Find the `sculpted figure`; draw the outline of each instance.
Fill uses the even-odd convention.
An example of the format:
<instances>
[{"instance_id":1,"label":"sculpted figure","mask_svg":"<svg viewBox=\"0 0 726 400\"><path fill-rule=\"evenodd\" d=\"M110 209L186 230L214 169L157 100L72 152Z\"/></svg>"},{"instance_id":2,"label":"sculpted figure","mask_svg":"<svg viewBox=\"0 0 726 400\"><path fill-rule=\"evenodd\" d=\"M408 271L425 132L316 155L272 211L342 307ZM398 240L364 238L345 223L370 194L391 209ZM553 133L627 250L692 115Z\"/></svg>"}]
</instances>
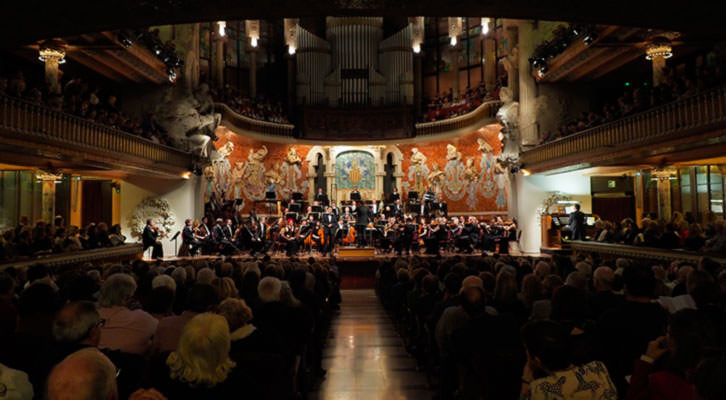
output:
<instances>
[{"instance_id":1,"label":"sculpted figure","mask_svg":"<svg viewBox=\"0 0 726 400\"><path fill-rule=\"evenodd\" d=\"M289 149L287 154L285 160L288 164L294 164L302 162L296 151L294 147L291 146Z\"/></svg>"}]
</instances>

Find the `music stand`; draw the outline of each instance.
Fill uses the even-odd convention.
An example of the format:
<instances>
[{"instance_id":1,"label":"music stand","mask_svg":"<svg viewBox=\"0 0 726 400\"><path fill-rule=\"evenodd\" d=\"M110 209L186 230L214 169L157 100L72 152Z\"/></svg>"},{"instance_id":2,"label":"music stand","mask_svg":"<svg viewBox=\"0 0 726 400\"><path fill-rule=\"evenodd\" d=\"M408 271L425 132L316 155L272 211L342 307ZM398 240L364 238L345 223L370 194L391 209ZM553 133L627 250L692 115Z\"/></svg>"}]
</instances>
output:
<instances>
[{"instance_id":1,"label":"music stand","mask_svg":"<svg viewBox=\"0 0 726 400\"><path fill-rule=\"evenodd\" d=\"M290 203L288 207L290 212L300 212L302 207L300 203Z\"/></svg>"},{"instance_id":2,"label":"music stand","mask_svg":"<svg viewBox=\"0 0 726 400\"><path fill-rule=\"evenodd\" d=\"M301 201L303 198L303 194L299 192L296 192L292 193L292 200L295 201Z\"/></svg>"},{"instance_id":3,"label":"music stand","mask_svg":"<svg viewBox=\"0 0 726 400\"><path fill-rule=\"evenodd\" d=\"M318 205L314 205L310 207L312 212L321 213L323 210L322 206Z\"/></svg>"},{"instance_id":4,"label":"music stand","mask_svg":"<svg viewBox=\"0 0 726 400\"><path fill-rule=\"evenodd\" d=\"M350 196L350 200L353 201L361 201L361 197L360 192L356 192L356 193L351 192Z\"/></svg>"},{"instance_id":5,"label":"music stand","mask_svg":"<svg viewBox=\"0 0 726 400\"><path fill-rule=\"evenodd\" d=\"M276 196L276 193L273 191L269 191L265 193L265 199L270 200L275 200Z\"/></svg>"},{"instance_id":6,"label":"music stand","mask_svg":"<svg viewBox=\"0 0 726 400\"><path fill-rule=\"evenodd\" d=\"M288 220L292 219L293 221L297 221L297 216L298 216L297 212L289 212L285 214L285 219Z\"/></svg>"},{"instance_id":7,"label":"music stand","mask_svg":"<svg viewBox=\"0 0 726 400\"><path fill-rule=\"evenodd\" d=\"M170 237L170 241L173 240L174 242L175 255L176 254L178 254L178 250L177 241L178 236L181 234L181 230L179 231L177 231L175 235L171 238Z\"/></svg>"},{"instance_id":8,"label":"music stand","mask_svg":"<svg viewBox=\"0 0 726 400\"><path fill-rule=\"evenodd\" d=\"M418 199L418 192L416 191L409 191L408 194L408 200L410 201L414 201Z\"/></svg>"}]
</instances>

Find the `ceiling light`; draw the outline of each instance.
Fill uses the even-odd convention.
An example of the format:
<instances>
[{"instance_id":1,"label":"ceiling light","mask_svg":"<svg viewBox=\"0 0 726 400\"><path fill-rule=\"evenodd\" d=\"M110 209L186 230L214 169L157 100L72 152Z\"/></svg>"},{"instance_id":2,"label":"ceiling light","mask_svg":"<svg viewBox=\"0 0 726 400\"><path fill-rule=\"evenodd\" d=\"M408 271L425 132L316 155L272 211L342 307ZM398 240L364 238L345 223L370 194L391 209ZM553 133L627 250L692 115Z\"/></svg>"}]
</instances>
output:
<instances>
[{"instance_id":1,"label":"ceiling light","mask_svg":"<svg viewBox=\"0 0 726 400\"><path fill-rule=\"evenodd\" d=\"M412 48L414 53L419 54L421 52L421 48L420 44L416 43L417 44L413 44Z\"/></svg>"},{"instance_id":2,"label":"ceiling light","mask_svg":"<svg viewBox=\"0 0 726 400\"><path fill-rule=\"evenodd\" d=\"M219 21L217 22L218 26L218 32L219 36L224 37L226 34L226 22L224 21Z\"/></svg>"},{"instance_id":3,"label":"ceiling light","mask_svg":"<svg viewBox=\"0 0 726 400\"><path fill-rule=\"evenodd\" d=\"M482 18L481 19L481 33L482 35L486 35L489 31L489 27L490 19L485 17L484 17Z\"/></svg>"},{"instance_id":4,"label":"ceiling light","mask_svg":"<svg viewBox=\"0 0 726 400\"><path fill-rule=\"evenodd\" d=\"M256 48L258 45L258 39L255 37L251 37L251 41L250 43L253 48Z\"/></svg>"},{"instance_id":5,"label":"ceiling light","mask_svg":"<svg viewBox=\"0 0 726 400\"><path fill-rule=\"evenodd\" d=\"M651 43L647 45L645 51L647 60L651 60L656 57L662 57L667 59L673 56L672 47L670 42L667 38L661 37L656 37Z\"/></svg>"}]
</instances>

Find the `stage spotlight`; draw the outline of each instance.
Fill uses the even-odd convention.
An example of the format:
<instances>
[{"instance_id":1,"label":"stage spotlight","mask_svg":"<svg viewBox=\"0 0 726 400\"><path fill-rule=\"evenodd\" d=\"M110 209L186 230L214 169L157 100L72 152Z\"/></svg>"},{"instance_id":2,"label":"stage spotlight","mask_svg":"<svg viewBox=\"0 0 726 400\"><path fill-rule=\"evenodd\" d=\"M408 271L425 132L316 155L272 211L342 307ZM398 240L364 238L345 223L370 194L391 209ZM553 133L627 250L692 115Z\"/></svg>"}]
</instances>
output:
<instances>
[{"instance_id":1,"label":"stage spotlight","mask_svg":"<svg viewBox=\"0 0 726 400\"><path fill-rule=\"evenodd\" d=\"M177 75L175 71L173 69L169 69L167 70L168 76L168 78L171 83L175 83L177 79Z\"/></svg>"}]
</instances>

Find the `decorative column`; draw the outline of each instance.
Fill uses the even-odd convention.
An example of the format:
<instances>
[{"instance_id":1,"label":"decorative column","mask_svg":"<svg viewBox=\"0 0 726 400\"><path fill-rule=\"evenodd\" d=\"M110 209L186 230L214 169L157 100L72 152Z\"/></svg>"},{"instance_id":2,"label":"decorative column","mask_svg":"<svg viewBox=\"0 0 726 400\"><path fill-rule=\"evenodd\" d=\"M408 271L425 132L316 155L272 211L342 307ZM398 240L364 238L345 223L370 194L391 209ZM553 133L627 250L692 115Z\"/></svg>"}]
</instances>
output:
<instances>
[{"instance_id":1,"label":"decorative column","mask_svg":"<svg viewBox=\"0 0 726 400\"><path fill-rule=\"evenodd\" d=\"M249 94L251 98L256 97L256 65L257 67L256 55L258 48L258 43L260 36L260 24L259 20L245 20L245 30L247 35L250 40L248 51L249 57Z\"/></svg>"},{"instance_id":2,"label":"decorative column","mask_svg":"<svg viewBox=\"0 0 726 400\"><path fill-rule=\"evenodd\" d=\"M295 104L296 96L295 90L296 88L296 78L297 74L296 67L296 58L295 56L297 48L297 29L299 20L296 19L284 18L285 41L288 48L288 52L287 65L288 69L287 78L287 109L288 115L292 117Z\"/></svg>"},{"instance_id":3,"label":"decorative column","mask_svg":"<svg viewBox=\"0 0 726 400\"><path fill-rule=\"evenodd\" d=\"M52 39L41 42L39 46L39 59L45 63L45 78L48 92L52 94L60 94L61 92L59 65L65 63L65 43L58 39Z\"/></svg>"},{"instance_id":4,"label":"decorative column","mask_svg":"<svg viewBox=\"0 0 726 400\"><path fill-rule=\"evenodd\" d=\"M507 73L507 86L511 89L514 96L513 100L516 101L519 99L519 78L518 74L519 70L519 54L518 41L519 37L518 32L518 20L506 19L503 21L504 41L503 45L506 56L503 60L503 64Z\"/></svg>"},{"instance_id":5,"label":"decorative column","mask_svg":"<svg viewBox=\"0 0 726 400\"><path fill-rule=\"evenodd\" d=\"M62 173L59 172L38 170L35 173L34 179L41 182L41 219L46 222L51 223L55 216L56 181L61 181L63 177Z\"/></svg>"},{"instance_id":6,"label":"decorative column","mask_svg":"<svg viewBox=\"0 0 726 400\"><path fill-rule=\"evenodd\" d=\"M518 32L518 41L519 89L519 109L520 113L519 126L521 141L522 145L533 144L539 143L536 113L536 86L535 81L529 72L530 68L528 58L534 52L533 33L533 25L532 21L520 21Z\"/></svg>"},{"instance_id":7,"label":"decorative column","mask_svg":"<svg viewBox=\"0 0 726 400\"><path fill-rule=\"evenodd\" d=\"M220 34L221 30L214 35L215 50L213 63L214 79L215 83L218 88L222 88L224 85L224 50L225 36Z\"/></svg>"},{"instance_id":8,"label":"decorative column","mask_svg":"<svg viewBox=\"0 0 726 400\"><path fill-rule=\"evenodd\" d=\"M484 64L483 62L485 87L488 92L494 90L496 83L496 39L485 35L484 40ZM487 26L491 26L491 20L486 21Z\"/></svg>"},{"instance_id":9,"label":"decorative column","mask_svg":"<svg viewBox=\"0 0 726 400\"><path fill-rule=\"evenodd\" d=\"M670 220L671 216L671 180L673 177L673 171L669 169L654 169L652 172L652 177L656 180L657 202L658 218L665 220Z\"/></svg>"},{"instance_id":10,"label":"decorative column","mask_svg":"<svg viewBox=\"0 0 726 400\"><path fill-rule=\"evenodd\" d=\"M194 23L189 27L190 31L189 36L190 40L186 48L188 49L186 54L184 66L184 73L183 75L185 86L189 91L196 89L199 83L199 77L200 73L199 64L199 54L200 23Z\"/></svg>"},{"instance_id":11,"label":"decorative column","mask_svg":"<svg viewBox=\"0 0 726 400\"><path fill-rule=\"evenodd\" d=\"M414 95L415 115L422 115L422 99L423 85L422 62L422 56L419 52L418 54L414 53Z\"/></svg>"},{"instance_id":12,"label":"decorative column","mask_svg":"<svg viewBox=\"0 0 726 400\"><path fill-rule=\"evenodd\" d=\"M461 47L458 42L458 38L462 32L462 17L449 17L448 20L449 27L450 45L449 54L450 54L453 77L452 87L453 95L453 99L459 99L459 58L461 50Z\"/></svg>"}]
</instances>

